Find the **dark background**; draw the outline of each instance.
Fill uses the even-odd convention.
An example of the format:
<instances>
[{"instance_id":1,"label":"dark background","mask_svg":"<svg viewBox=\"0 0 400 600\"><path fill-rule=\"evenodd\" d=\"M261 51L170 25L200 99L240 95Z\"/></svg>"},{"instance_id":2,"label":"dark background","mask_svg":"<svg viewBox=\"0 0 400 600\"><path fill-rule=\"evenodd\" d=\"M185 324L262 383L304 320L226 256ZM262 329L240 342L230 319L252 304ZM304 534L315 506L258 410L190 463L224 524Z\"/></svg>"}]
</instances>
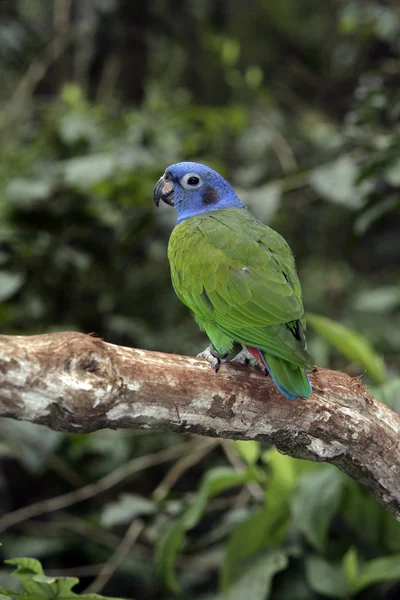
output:
<instances>
[{"instance_id":1,"label":"dark background","mask_svg":"<svg viewBox=\"0 0 400 600\"><path fill-rule=\"evenodd\" d=\"M235 187L254 214L284 235L296 256L309 322L309 349L316 364L361 375L376 397L396 408L400 405L400 138L400 10L397 2L370 0L190 0L135 2L127 0L0 0L0 325L2 334L29 334L65 330L92 332L115 344L194 355L208 342L173 293L165 251L175 212L164 205L156 212L151 190L167 165L186 159L206 163L221 172ZM4 513L81 487L140 457L187 441L179 457L126 478L87 501L19 523L2 535L2 558L25 555L41 559L48 573L79 575L83 592L118 548L132 521L138 514L144 527L107 584L95 583L99 592L140 600L179 597L164 584L162 573L172 576L164 559L172 554L167 538L154 562L154 550L163 533L201 493L211 498L216 492L200 482L203 476L218 480L220 467L251 478L208 501L178 558L178 576L183 598L217 598L218 589L231 589L229 599L397 598L400 575L400 526L364 492L332 467L284 458L255 444L218 443L205 447L205 440L131 431L103 431L88 435L63 435L28 424L2 420L0 444L0 508ZM182 475L161 493L154 491L176 462ZM367 563L368 578L362 578L362 563L379 559L378 566ZM237 579L247 575L244 597Z\"/></svg>"}]
</instances>

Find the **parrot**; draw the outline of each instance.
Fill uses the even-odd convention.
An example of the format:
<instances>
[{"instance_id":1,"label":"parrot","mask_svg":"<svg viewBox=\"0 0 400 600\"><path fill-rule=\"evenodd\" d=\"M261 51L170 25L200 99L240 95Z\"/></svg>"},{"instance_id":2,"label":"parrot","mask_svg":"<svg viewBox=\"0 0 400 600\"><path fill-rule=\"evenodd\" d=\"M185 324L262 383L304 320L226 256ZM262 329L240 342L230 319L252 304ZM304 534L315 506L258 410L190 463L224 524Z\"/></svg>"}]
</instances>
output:
<instances>
[{"instance_id":1,"label":"parrot","mask_svg":"<svg viewBox=\"0 0 400 600\"><path fill-rule=\"evenodd\" d=\"M246 205L241 201L231 185L218 173L206 165L193 162L179 162L168 167L154 188L154 201L157 207L161 200L176 209L177 220L168 242L168 256L173 287L179 299L189 308L197 323L206 334L211 344L197 356L205 358L217 372L221 363L226 362L236 343L243 348L233 361L260 366L270 376L280 392L290 400L310 397L312 389L306 370L312 369L313 365L306 346L306 325L300 284L296 270L294 257L288 244L280 234L253 216Z\"/></svg>"}]
</instances>

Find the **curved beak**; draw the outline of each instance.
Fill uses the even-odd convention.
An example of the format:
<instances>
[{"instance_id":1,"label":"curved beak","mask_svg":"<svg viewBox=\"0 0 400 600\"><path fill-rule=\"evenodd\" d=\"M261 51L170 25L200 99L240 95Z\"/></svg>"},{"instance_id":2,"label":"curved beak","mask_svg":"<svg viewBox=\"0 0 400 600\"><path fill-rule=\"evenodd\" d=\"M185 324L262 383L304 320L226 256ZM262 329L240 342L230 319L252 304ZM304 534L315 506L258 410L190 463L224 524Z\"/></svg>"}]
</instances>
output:
<instances>
[{"instance_id":1,"label":"curved beak","mask_svg":"<svg viewBox=\"0 0 400 600\"><path fill-rule=\"evenodd\" d=\"M167 204L174 207L174 187L172 181L165 181L164 176L162 176L157 183L154 189L154 196L153 194L154 201L157 207L159 206L160 200L163 200Z\"/></svg>"}]
</instances>

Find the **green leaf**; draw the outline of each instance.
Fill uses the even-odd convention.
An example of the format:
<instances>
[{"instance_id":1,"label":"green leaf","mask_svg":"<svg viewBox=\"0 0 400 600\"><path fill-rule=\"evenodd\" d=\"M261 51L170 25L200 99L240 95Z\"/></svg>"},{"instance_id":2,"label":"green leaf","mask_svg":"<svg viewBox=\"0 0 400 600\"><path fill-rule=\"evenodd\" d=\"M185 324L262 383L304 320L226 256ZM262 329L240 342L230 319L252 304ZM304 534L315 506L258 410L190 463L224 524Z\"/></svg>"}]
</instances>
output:
<instances>
[{"instance_id":1,"label":"green leaf","mask_svg":"<svg viewBox=\"0 0 400 600\"><path fill-rule=\"evenodd\" d=\"M288 561L287 556L284 552L276 550L272 550L264 554L253 560L244 573L227 591L218 596L216 600L242 600L246 598L249 600L267 600L270 595L272 582L274 575L287 567Z\"/></svg>"},{"instance_id":2,"label":"green leaf","mask_svg":"<svg viewBox=\"0 0 400 600\"><path fill-rule=\"evenodd\" d=\"M32 577L32 579L33 581L41 583L46 583L51 584L56 582L58 578L54 577L50 577L45 575L36 575Z\"/></svg>"},{"instance_id":3,"label":"green leaf","mask_svg":"<svg viewBox=\"0 0 400 600\"><path fill-rule=\"evenodd\" d=\"M21 208L30 208L33 206L41 204L50 197L54 190L54 183L51 178L41 180L16 177L10 180L5 187L5 192L6 196L11 202L14 205Z\"/></svg>"},{"instance_id":4,"label":"green leaf","mask_svg":"<svg viewBox=\"0 0 400 600\"><path fill-rule=\"evenodd\" d=\"M65 539L61 536L52 536L40 535L39 533L34 536L21 534L17 536L13 536L9 539L7 539L7 551L9 555L22 556L28 547L30 553L38 559L42 557L55 555L61 552L65 549Z\"/></svg>"},{"instance_id":5,"label":"green leaf","mask_svg":"<svg viewBox=\"0 0 400 600\"><path fill-rule=\"evenodd\" d=\"M14 273L6 271L0 271L0 302L7 300L13 296L21 287L25 280L25 276L19 273Z\"/></svg>"},{"instance_id":6,"label":"green leaf","mask_svg":"<svg viewBox=\"0 0 400 600\"><path fill-rule=\"evenodd\" d=\"M59 135L62 141L68 145L72 145L77 143L82 140L86 140L89 142L94 143L101 138L102 133L97 124L86 115L74 113L69 113L61 118L58 125L59 129Z\"/></svg>"},{"instance_id":7,"label":"green leaf","mask_svg":"<svg viewBox=\"0 0 400 600\"><path fill-rule=\"evenodd\" d=\"M383 515L383 536L386 547L392 552L400 553L400 523L392 514L380 507L382 511Z\"/></svg>"},{"instance_id":8,"label":"green leaf","mask_svg":"<svg viewBox=\"0 0 400 600\"><path fill-rule=\"evenodd\" d=\"M344 481L343 476L332 465L319 465L311 471L304 473L298 480L291 504L294 518L297 525L312 545L319 551L323 551L326 543L326 538L331 520L337 511L342 494Z\"/></svg>"},{"instance_id":9,"label":"green leaf","mask_svg":"<svg viewBox=\"0 0 400 600\"><path fill-rule=\"evenodd\" d=\"M184 542L186 529L182 519L180 519L171 523L161 536L157 544L156 550L155 561L157 569L166 584L172 591L177 592L179 591L179 586L174 569L176 557Z\"/></svg>"},{"instance_id":10,"label":"green leaf","mask_svg":"<svg viewBox=\"0 0 400 600\"><path fill-rule=\"evenodd\" d=\"M67 83L63 85L61 92L61 98L63 102L73 107L78 107L85 104L85 97L83 92L79 85L72 83Z\"/></svg>"},{"instance_id":11,"label":"green leaf","mask_svg":"<svg viewBox=\"0 0 400 600\"><path fill-rule=\"evenodd\" d=\"M28 574L35 575L37 574L42 575L44 574L41 562L33 558L23 557L18 557L16 558L10 559L3 561L7 564L12 565L18 567L12 573L12 575L17 577Z\"/></svg>"},{"instance_id":12,"label":"green leaf","mask_svg":"<svg viewBox=\"0 0 400 600\"><path fill-rule=\"evenodd\" d=\"M344 356L350 360L359 363L367 371L371 378L379 382L383 382L387 377L386 368L383 359L377 354L367 339L362 335L348 328L341 324L321 315L313 314L307 314L307 323L310 325L332 345L340 351Z\"/></svg>"},{"instance_id":13,"label":"green leaf","mask_svg":"<svg viewBox=\"0 0 400 600\"><path fill-rule=\"evenodd\" d=\"M357 584L358 576L359 575L358 556L357 550L355 547L351 547L345 554L342 560L342 565L348 581L353 590Z\"/></svg>"},{"instance_id":14,"label":"green leaf","mask_svg":"<svg viewBox=\"0 0 400 600\"><path fill-rule=\"evenodd\" d=\"M354 224L354 230L357 235L362 236L371 228L374 223L387 213L396 209L399 205L399 199L397 193L394 197L390 197L385 200L383 200L360 213Z\"/></svg>"},{"instance_id":15,"label":"green leaf","mask_svg":"<svg viewBox=\"0 0 400 600\"><path fill-rule=\"evenodd\" d=\"M315 468L315 462L301 459L298 459L282 454L274 447L262 453L262 461L269 466L270 472L270 479L268 487L270 492L272 487L281 501L283 497L290 497L293 493L296 481L299 476L308 471Z\"/></svg>"},{"instance_id":16,"label":"green leaf","mask_svg":"<svg viewBox=\"0 0 400 600\"><path fill-rule=\"evenodd\" d=\"M266 223L270 222L279 207L282 193L282 187L280 183L275 182L252 189L244 188L243 189L239 188L238 193L243 202L250 207L251 212L260 220Z\"/></svg>"},{"instance_id":17,"label":"green leaf","mask_svg":"<svg viewBox=\"0 0 400 600\"><path fill-rule=\"evenodd\" d=\"M340 508L340 511L347 523L353 531L360 546L371 547L380 544L382 533L382 521L385 514L389 514L383 508L367 491L362 488L355 482L349 478L345 478L345 488ZM368 527L364 526L368 522ZM400 526L400 523L396 523Z\"/></svg>"},{"instance_id":18,"label":"green leaf","mask_svg":"<svg viewBox=\"0 0 400 600\"><path fill-rule=\"evenodd\" d=\"M351 595L352 590L345 573L342 564L334 562L329 562L320 556L312 555L306 558L306 575L308 583L312 590L320 594L333 598L345 598Z\"/></svg>"},{"instance_id":19,"label":"green leaf","mask_svg":"<svg viewBox=\"0 0 400 600\"><path fill-rule=\"evenodd\" d=\"M74 600L80 598L86 600L120 600L117 598L113 599L95 594L78 595L73 592L72 588L79 583L79 579L72 577L49 577L44 574L41 564L37 559L21 557L7 560L4 562L18 567L11 574L18 579L25 594L12 592L12 596L16 597L20 600L43 600L48 599L57 600Z\"/></svg>"},{"instance_id":20,"label":"green leaf","mask_svg":"<svg viewBox=\"0 0 400 600\"><path fill-rule=\"evenodd\" d=\"M253 89L259 89L262 84L264 77L263 72L259 65L251 65L247 67L245 74L245 79L248 86Z\"/></svg>"},{"instance_id":21,"label":"green leaf","mask_svg":"<svg viewBox=\"0 0 400 600\"><path fill-rule=\"evenodd\" d=\"M257 461L260 455L260 443L253 440L246 441L244 440L235 440L234 444L237 450L241 457L245 460L246 464L250 466L254 465Z\"/></svg>"},{"instance_id":22,"label":"green leaf","mask_svg":"<svg viewBox=\"0 0 400 600\"><path fill-rule=\"evenodd\" d=\"M322 197L331 202L343 205L353 210L363 207L366 201L366 195L372 186L372 182L366 181L360 184L356 185L356 180L358 173L358 168L353 160L345 155L336 160L313 170L310 177L310 184Z\"/></svg>"},{"instance_id":23,"label":"green leaf","mask_svg":"<svg viewBox=\"0 0 400 600\"><path fill-rule=\"evenodd\" d=\"M273 600L315 600L315 597L310 590L305 578L303 561L292 561L282 577L274 581L273 592Z\"/></svg>"},{"instance_id":24,"label":"green leaf","mask_svg":"<svg viewBox=\"0 0 400 600\"><path fill-rule=\"evenodd\" d=\"M230 66L234 65L237 61L240 55L240 46L239 42L235 38L229 37L225 37L216 41L221 52L221 56L222 60L225 64Z\"/></svg>"},{"instance_id":25,"label":"green leaf","mask_svg":"<svg viewBox=\"0 0 400 600\"><path fill-rule=\"evenodd\" d=\"M282 542L287 530L289 519L289 510L285 514L281 511L276 513L265 506L264 508L256 510L246 519L236 526L232 532L226 545L224 557L220 572L220 586L221 590L225 590L233 584L247 569L249 562L253 561L258 554L264 549L278 545Z\"/></svg>"},{"instance_id":26,"label":"green leaf","mask_svg":"<svg viewBox=\"0 0 400 600\"><path fill-rule=\"evenodd\" d=\"M398 159L393 162L386 168L384 173L385 175L386 180L393 186L397 187L400 183L400 160Z\"/></svg>"},{"instance_id":27,"label":"green leaf","mask_svg":"<svg viewBox=\"0 0 400 600\"><path fill-rule=\"evenodd\" d=\"M135 518L140 515L146 515L154 513L157 509L157 505L155 503L148 499L135 494L122 494L117 501L107 504L101 515L101 525L105 527L111 527L119 524L131 522Z\"/></svg>"},{"instance_id":28,"label":"green leaf","mask_svg":"<svg viewBox=\"0 0 400 600\"><path fill-rule=\"evenodd\" d=\"M381 402L386 404L390 407L397 412L400 412L400 377L396 377L385 382L379 385L373 386L369 386L369 391L375 398Z\"/></svg>"},{"instance_id":29,"label":"green leaf","mask_svg":"<svg viewBox=\"0 0 400 600\"><path fill-rule=\"evenodd\" d=\"M174 569L175 559L185 539L185 532L197 525L205 509L209 499L224 491L244 484L251 481L259 480L260 476L258 471L254 468L250 468L245 471L237 471L231 468L219 467L207 472L203 478L198 491L193 501L189 507L178 520L174 521L164 532L157 545L156 554L156 560L157 566L167 585L174 591L178 591L178 585Z\"/></svg>"},{"instance_id":30,"label":"green leaf","mask_svg":"<svg viewBox=\"0 0 400 600\"><path fill-rule=\"evenodd\" d=\"M2 436L7 440L9 445L13 450L23 464L25 468L34 473L43 472L45 466L46 458L59 447L64 439L64 435L60 432L50 430L46 431L42 425L38 425L22 421L15 421L9 420L2 426ZM19 554L19 552L14 553Z\"/></svg>"},{"instance_id":31,"label":"green leaf","mask_svg":"<svg viewBox=\"0 0 400 600\"><path fill-rule=\"evenodd\" d=\"M227 543L220 573L220 586L223 591L235 582L246 569L248 561L252 560L264 549L280 544L283 540L286 534L290 519L289 499L294 489L296 476L297 462L303 462L281 454L274 448L263 453L262 460L268 464L270 471L265 497L265 503L263 508L256 510L248 517L234 528Z\"/></svg>"},{"instance_id":32,"label":"green leaf","mask_svg":"<svg viewBox=\"0 0 400 600\"><path fill-rule=\"evenodd\" d=\"M278 509L282 505L284 501L290 498L294 490L296 479L304 467L307 468L310 463L306 461L297 460L281 453L276 448L272 448L263 453L262 458L263 462L267 464L269 468L269 479L265 498L266 504L272 509Z\"/></svg>"},{"instance_id":33,"label":"green leaf","mask_svg":"<svg viewBox=\"0 0 400 600\"><path fill-rule=\"evenodd\" d=\"M74 158L70 159L63 164L64 170L64 178L67 185L75 186L81 189L87 189L98 182L103 181L111 177L118 168L116 157L110 154L92 154L92 155Z\"/></svg>"},{"instance_id":34,"label":"green leaf","mask_svg":"<svg viewBox=\"0 0 400 600\"><path fill-rule=\"evenodd\" d=\"M390 311L400 305L400 286L396 285L388 285L366 291L364 291L357 296L354 301L354 308L359 311L374 312L379 312Z\"/></svg>"},{"instance_id":35,"label":"green leaf","mask_svg":"<svg viewBox=\"0 0 400 600\"><path fill-rule=\"evenodd\" d=\"M207 472L203 478L199 489L192 504L183 515L183 519L186 529L191 529L197 524L201 517L209 499L231 488L246 484L251 481L255 481L259 480L258 470L250 468L245 471L236 471L235 469L224 467L217 467Z\"/></svg>"},{"instance_id":36,"label":"green leaf","mask_svg":"<svg viewBox=\"0 0 400 600\"><path fill-rule=\"evenodd\" d=\"M365 562L360 569L359 576L355 589L357 592L369 586L380 582L398 580L400 579L400 554L389 556L379 558Z\"/></svg>"}]
</instances>

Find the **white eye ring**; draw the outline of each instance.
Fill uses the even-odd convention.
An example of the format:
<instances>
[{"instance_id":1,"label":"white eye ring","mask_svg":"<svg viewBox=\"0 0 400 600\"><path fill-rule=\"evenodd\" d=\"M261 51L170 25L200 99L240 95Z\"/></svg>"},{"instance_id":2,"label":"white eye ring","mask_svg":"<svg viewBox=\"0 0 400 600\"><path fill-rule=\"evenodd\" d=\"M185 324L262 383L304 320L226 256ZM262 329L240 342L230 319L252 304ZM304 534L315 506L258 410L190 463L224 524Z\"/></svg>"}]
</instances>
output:
<instances>
[{"instance_id":1,"label":"white eye ring","mask_svg":"<svg viewBox=\"0 0 400 600\"><path fill-rule=\"evenodd\" d=\"M197 189L203 185L203 183L202 178L196 173L192 172L186 174L181 178L180 183L183 188L187 190L192 190Z\"/></svg>"}]
</instances>

